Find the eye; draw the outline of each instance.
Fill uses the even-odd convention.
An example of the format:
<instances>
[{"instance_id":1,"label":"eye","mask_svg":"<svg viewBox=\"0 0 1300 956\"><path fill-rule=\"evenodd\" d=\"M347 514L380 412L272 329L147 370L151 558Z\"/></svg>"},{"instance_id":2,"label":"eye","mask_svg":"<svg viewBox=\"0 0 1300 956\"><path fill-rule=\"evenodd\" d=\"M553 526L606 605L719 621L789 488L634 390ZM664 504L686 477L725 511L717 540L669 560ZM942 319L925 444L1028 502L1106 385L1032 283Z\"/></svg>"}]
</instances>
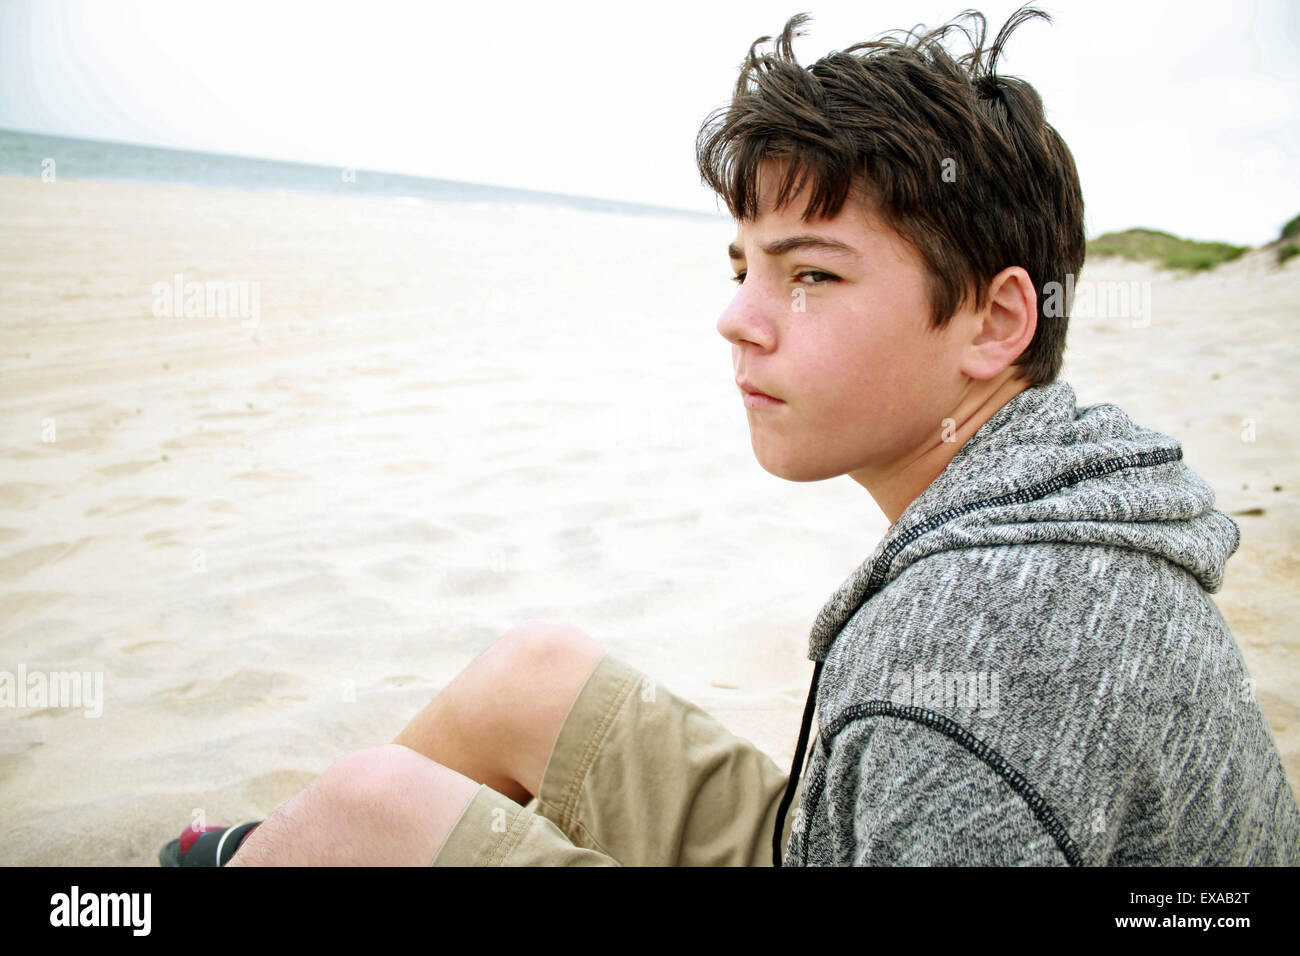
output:
<instances>
[{"instance_id":1,"label":"eye","mask_svg":"<svg viewBox=\"0 0 1300 956\"><path fill-rule=\"evenodd\" d=\"M795 277L798 281L811 277L814 281L805 284L824 284L827 282L840 281L838 276L819 270L808 270L797 273Z\"/></svg>"},{"instance_id":2,"label":"eye","mask_svg":"<svg viewBox=\"0 0 1300 956\"><path fill-rule=\"evenodd\" d=\"M738 285L743 284L746 274L747 273L743 271L729 278Z\"/></svg>"}]
</instances>

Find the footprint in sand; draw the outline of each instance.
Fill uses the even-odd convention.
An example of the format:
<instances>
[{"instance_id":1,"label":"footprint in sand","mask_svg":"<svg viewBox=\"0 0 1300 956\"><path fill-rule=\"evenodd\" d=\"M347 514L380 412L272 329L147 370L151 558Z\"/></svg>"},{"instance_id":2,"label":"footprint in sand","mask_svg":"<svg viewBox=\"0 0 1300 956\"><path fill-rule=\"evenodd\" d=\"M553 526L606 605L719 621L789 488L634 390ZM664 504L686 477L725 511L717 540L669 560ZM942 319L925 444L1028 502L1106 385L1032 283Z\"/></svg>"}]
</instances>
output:
<instances>
[{"instance_id":1,"label":"footprint in sand","mask_svg":"<svg viewBox=\"0 0 1300 956\"><path fill-rule=\"evenodd\" d=\"M283 701L300 701L308 699L306 682L283 671L254 668L242 668L213 683L206 681L192 682L162 692L161 699L168 708L202 713L223 714L238 710L242 712L255 705L271 705Z\"/></svg>"},{"instance_id":2,"label":"footprint in sand","mask_svg":"<svg viewBox=\"0 0 1300 956\"><path fill-rule=\"evenodd\" d=\"M59 542L27 548L8 558L0 559L0 580L16 580L42 567L65 559L74 554L94 538L86 537L73 542Z\"/></svg>"},{"instance_id":3,"label":"footprint in sand","mask_svg":"<svg viewBox=\"0 0 1300 956\"><path fill-rule=\"evenodd\" d=\"M198 418L208 420L222 420L256 418L265 416L271 414L270 410L260 409L255 409L249 410L237 410L205 413L198 416Z\"/></svg>"},{"instance_id":4,"label":"footprint in sand","mask_svg":"<svg viewBox=\"0 0 1300 956\"><path fill-rule=\"evenodd\" d=\"M135 654L141 651L152 648L177 647L182 647L177 642L161 640L149 640L122 646L119 650L125 654Z\"/></svg>"},{"instance_id":5,"label":"footprint in sand","mask_svg":"<svg viewBox=\"0 0 1300 956\"><path fill-rule=\"evenodd\" d=\"M254 471L245 472L232 476L238 480L251 480L273 482L290 482L311 480L311 476L287 469L263 469Z\"/></svg>"},{"instance_id":6,"label":"footprint in sand","mask_svg":"<svg viewBox=\"0 0 1300 956\"><path fill-rule=\"evenodd\" d=\"M184 531L176 529L161 529L143 534L139 540L156 548L163 548L181 546L190 543Z\"/></svg>"},{"instance_id":7,"label":"footprint in sand","mask_svg":"<svg viewBox=\"0 0 1300 956\"><path fill-rule=\"evenodd\" d=\"M27 482L13 482L0 485L0 507L11 508L23 507L34 501L47 490L44 485Z\"/></svg>"},{"instance_id":8,"label":"footprint in sand","mask_svg":"<svg viewBox=\"0 0 1300 956\"><path fill-rule=\"evenodd\" d=\"M173 450L183 450L196 447L227 447L237 436L235 432L209 431L204 430L187 435L163 443L162 447Z\"/></svg>"},{"instance_id":9,"label":"footprint in sand","mask_svg":"<svg viewBox=\"0 0 1300 956\"><path fill-rule=\"evenodd\" d=\"M384 678L380 682L381 684L402 687L412 684L429 683L427 678L414 675L397 675Z\"/></svg>"},{"instance_id":10,"label":"footprint in sand","mask_svg":"<svg viewBox=\"0 0 1300 956\"><path fill-rule=\"evenodd\" d=\"M66 452L90 452L99 451L109 444L109 440L105 436L95 435L81 435L70 437L59 437L56 442L49 443L48 447Z\"/></svg>"},{"instance_id":11,"label":"footprint in sand","mask_svg":"<svg viewBox=\"0 0 1300 956\"><path fill-rule=\"evenodd\" d=\"M97 473L113 478L134 475L156 464L152 459L140 461L124 462L97 469Z\"/></svg>"},{"instance_id":12,"label":"footprint in sand","mask_svg":"<svg viewBox=\"0 0 1300 956\"><path fill-rule=\"evenodd\" d=\"M69 597L72 592L59 590L28 590L24 591L10 591L5 594L3 602L5 611L11 623L16 622L21 615L37 613Z\"/></svg>"},{"instance_id":13,"label":"footprint in sand","mask_svg":"<svg viewBox=\"0 0 1300 956\"><path fill-rule=\"evenodd\" d=\"M439 468L439 463L427 460L409 460L401 462L391 462L380 466L368 468L366 473L403 477L401 476L426 474Z\"/></svg>"},{"instance_id":14,"label":"footprint in sand","mask_svg":"<svg viewBox=\"0 0 1300 956\"><path fill-rule=\"evenodd\" d=\"M163 496L149 499L142 501L138 504L132 506L121 510L116 513L118 515L130 514L152 508L161 507L169 507L184 504L186 500L179 498Z\"/></svg>"},{"instance_id":15,"label":"footprint in sand","mask_svg":"<svg viewBox=\"0 0 1300 956\"><path fill-rule=\"evenodd\" d=\"M268 813L281 803L305 789L316 777L316 773L284 769L279 769L255 777L243 784L241 789L245 798L256 806L264 807Z\"/></svg>"}]
</instances>

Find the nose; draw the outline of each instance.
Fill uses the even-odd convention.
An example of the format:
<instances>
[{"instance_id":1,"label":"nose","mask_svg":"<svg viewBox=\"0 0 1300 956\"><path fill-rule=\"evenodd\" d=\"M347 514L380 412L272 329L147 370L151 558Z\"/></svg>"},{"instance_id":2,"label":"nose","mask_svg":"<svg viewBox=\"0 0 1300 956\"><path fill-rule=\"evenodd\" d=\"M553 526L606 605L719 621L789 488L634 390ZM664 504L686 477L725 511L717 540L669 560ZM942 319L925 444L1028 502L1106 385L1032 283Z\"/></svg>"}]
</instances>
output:
<instances>
[{"instance_id":1,"label":"nose","mask_svg":"<svg viewBox=\"0 0 1300 956\"><path fill-rule=\"evenodd\" d=\"M717 327L719 334L736 347L747 341L765 351L775 346L776 329L770 299L755 280L747 277L745 282L739 286L731 301L719 317Z\"/></svg>"}]
</instances>

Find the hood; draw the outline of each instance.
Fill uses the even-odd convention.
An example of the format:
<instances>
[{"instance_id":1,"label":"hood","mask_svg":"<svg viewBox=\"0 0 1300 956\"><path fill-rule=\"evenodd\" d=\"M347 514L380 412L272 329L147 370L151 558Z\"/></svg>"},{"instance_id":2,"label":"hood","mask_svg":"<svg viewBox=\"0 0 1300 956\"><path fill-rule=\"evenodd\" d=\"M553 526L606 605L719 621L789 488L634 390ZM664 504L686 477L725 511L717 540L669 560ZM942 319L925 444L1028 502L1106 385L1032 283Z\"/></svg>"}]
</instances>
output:
<instances>
[{"instance_id":1,"label":"hood","mask_svg":"<svg viewBox=\"0 0 1300 956\"><path fill-rule=\"evenodd\" d=\"M1180 443L1171 436L1136 425L1121 408L1108 402L1077 408L1074 390L1066 381L1026 389L1009 401L967 441L941 474L906 508L872 553L838 589L819 614L810 633L809 659L824 661L832 642L865 601L916 561L939 551L1006 544L1053 542L1107 545L1147 552L1184 568L1211 594L1221 589L1226 561L1239 545L1241 529L1229 516L1215 509L1212 487L1184 464Z\"/></svg>"},{"instance_id":2,"label":"hood","mask_svg":"<svg viewBox=\"0 0 1300 956\"><path fill-rule=\"evenodd\" d=\"M819 680L831 645L866 601L916 561L941 551L1022 543L1060 542L1119 547L1158 556L1188 571L1210 594L1221 589L1226 561L1240 543L1240 528L1229 516L1214 509L1214 490L1184 464L1180 443L1171 436L1136 425L1119 407L1109 402L1077 408L1075 392L1065 381L1024 389L1003 406L962 447L939 476L905 509L871 554L837 590L818 615L810 633L808 658L816 662L785 795L779 807L773 842L773 864L780 867L783 824L795 792L806 753Z\"/></svg>"}]
</instances>

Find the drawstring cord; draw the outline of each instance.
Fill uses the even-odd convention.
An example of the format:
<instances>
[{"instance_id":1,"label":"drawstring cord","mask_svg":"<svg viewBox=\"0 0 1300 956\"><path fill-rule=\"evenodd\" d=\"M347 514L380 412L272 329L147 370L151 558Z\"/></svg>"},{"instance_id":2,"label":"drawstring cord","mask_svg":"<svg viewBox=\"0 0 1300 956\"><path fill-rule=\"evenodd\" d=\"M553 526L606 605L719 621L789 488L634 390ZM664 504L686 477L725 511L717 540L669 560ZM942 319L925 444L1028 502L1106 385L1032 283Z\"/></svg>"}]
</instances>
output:
<instances>
[{"instance_id":1,"label":"drawstring cord","mask_svg":"<svg viewBox=\"0 0 1300 956\"><path fill-rule=\"evenodd\" d=\"M773 838L773 865L781 868L783 854L782 839L785 818L799 783L809 736L812 719L815 711L817 685L822 671L823 661L817 661L814 670L802 720L801 727L793 762L785 793L779 806Z\"/></svg>"}]
</instances>

